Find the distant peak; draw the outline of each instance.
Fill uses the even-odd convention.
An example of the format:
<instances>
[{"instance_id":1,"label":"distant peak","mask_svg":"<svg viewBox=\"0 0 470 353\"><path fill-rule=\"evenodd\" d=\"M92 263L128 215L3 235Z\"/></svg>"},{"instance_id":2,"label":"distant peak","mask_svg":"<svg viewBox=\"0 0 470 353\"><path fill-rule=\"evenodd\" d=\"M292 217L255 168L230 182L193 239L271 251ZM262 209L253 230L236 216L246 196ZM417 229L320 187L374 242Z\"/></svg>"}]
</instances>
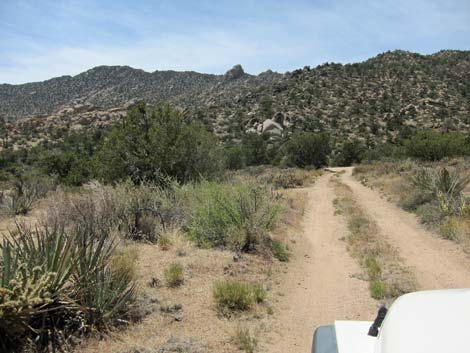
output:
<instances>
[{"instance_id":1,"label":"distant peak","mask_svg":"<svg viewBox=\"0 0 470 353\"><path fill-rule=\"evenodd\" d=\"M240 78L244 76L245 74L243 67L239 64L238 64L234 66L224 74L224 78L227 80L235 80Z\"/></svg>"}]
</instances>

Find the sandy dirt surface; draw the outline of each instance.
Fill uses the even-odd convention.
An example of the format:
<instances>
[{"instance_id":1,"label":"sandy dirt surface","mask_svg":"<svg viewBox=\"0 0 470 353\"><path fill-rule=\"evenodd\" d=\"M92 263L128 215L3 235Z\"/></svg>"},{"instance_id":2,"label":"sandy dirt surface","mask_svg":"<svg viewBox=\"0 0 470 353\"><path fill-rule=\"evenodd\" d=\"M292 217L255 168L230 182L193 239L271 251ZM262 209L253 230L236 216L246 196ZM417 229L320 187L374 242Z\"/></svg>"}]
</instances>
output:
<instances>
[{"instance_id":1,"label":"sandy dirt surface","mask_svg":"<svg viewBox=\"0 0 470 353\"><path fill-rule=\"evenodd\" d=\"M298 240L294 247L294 258L289 266L289 270L283 278L282 295L276 306L279 311L275 330L272 334L266 352L273 353L301 353L310 352L314 329L319 326L332 324L335 319L366 320L374 319L378 303L370 297L367 282L357 279L354 275L360 273L360 269L357 263L348 255L345 242L340 239L347 235L347 228L341 216L335 216L333 204L334 192L329 182L331 174L327 173L318 179L313 187L304 189L308 197L303 224L303 234Z\"/></svg>"},{"instance_id":2,"label":"sandy dirt surface","mask_svg":"<svg viewBox=\"0 0 470 353\"><path fill-rule=\"evenodd\" d=\"M356 279L355 274L360 273L360 268L347 252L345 243L339 239L347 235L348 230L342 217L334 215L333 199L334 192L329 183L332 173L327 173L317 180L316 185L303 191L309 196L303 223L303 231L294 250L296 254L283 283L284 295L278 304L280 312L278 318L277 331L273 332L268 353L302 353L310 351L313 331L318 326L331 324L336 320L373 320L378 304L370 296L367 282ZM470 259L457 244L437 237L426 230L415 216L386 201L379 193L364 186L352 177L352 168L332 168L332 172L341 172L341 181L351 188L360 207L378 224L380 236L384 236L390 244L397 248L404 264L411 267L418 281L418 290L470 287Z\"/></svg>"},{"instance_id":3,"label":"sandy dirt surface","mask_svg":"<svg viewBox=\"0 0 470 353\"><path fill-rule=\"evenodd\" d=\"M342 181L352 189L359 205L375 220L379 227L381 235L387 237L387 240L397 248L406 265L411 266L417 278L419 289L434 289L470 287L470 259L457 244L445 239L441 239L427 231L419 222L416 216L401 209L381 197L379 193L364 186L352 176L352 168L343 168L344 172L341 177Z\"/></svg>"},{"instance_id":4,"label":"sandy dirt surface","mask_svg":"<svg viewBox=\"0 0 470 353\"><path fill-rule=\"evenodd\" d=\"M186 246L187 255L181 257L175 254L179 251L175 248L162 252L154 244L136 244L139 255L139 277L142 284L142 289L154 304L148 306L152 311L143 321L130 326L121 331L113 331L104 339L90 339L81 346L76 348L75 353L155 353L159 352L218 353L233 353L238 351L230 341L238 325L258 333L260 338L264 337L266 328L270 326L273 315L268 315L264 306L257 307L253 310L229 319L220 317L215 310L212 294L213 284L222 279L238 279L270 286L270 281L265 274L270 265L266 260L257 256L245 255L243 259L237 262L233 262L233 252L202 249L195 248L192 244ZM166 288L163 283L154 288L147 285L154 277L164 282L163 271L173 262L181 263L185 270L185 282L180 288ZM172 307L176 304L182 307L178 312L162 313L164 307ZM174 337L182 346L170 349L168 344Z\"/></svg>"}]
</instances>

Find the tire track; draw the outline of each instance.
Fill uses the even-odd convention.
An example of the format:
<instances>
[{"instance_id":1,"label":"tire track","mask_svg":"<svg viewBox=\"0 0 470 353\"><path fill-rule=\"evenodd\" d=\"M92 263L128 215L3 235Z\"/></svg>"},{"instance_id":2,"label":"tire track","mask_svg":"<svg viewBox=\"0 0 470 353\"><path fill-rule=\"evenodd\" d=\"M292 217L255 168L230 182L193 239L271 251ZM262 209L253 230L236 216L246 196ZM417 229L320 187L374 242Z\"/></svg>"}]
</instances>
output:
<instances>
[{"instance_id":1,"label":"tire track","mask_svg":"<svg viewBox=\"0 0 470 353\"><path fill-rule=\"evenodd\" d=\"M341 180L352 189L359 205L375 220L379 227L381 233L392 245L397 247L406 264L412 268L416 276L420 289L437 289L470 287L470 261L468 256L464 254L458 245L450 241L438 238L426 230L419 222L416 216L401 209L380 197L377 192L362 185L352 175L352 168L336 168L335 171L343 170L346 172L341 175Z\"/></svg>"}]
</instances>

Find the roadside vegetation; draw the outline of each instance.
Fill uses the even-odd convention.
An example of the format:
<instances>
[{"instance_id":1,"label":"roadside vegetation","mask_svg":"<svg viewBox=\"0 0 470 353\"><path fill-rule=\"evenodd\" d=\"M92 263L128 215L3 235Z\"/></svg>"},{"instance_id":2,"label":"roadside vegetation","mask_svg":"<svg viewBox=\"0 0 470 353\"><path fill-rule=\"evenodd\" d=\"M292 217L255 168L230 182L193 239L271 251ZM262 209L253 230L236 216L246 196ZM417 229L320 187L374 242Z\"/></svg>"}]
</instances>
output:
<instances>
[{"instance_id":1,"label":"roadside vegetation","mask_svg":"<svg viewBox=\"0 0 470 353\"><path fill-rule=\"evenodd\" d=\"M467 133L452 131L438 131L430 129L422 129L424 130L409 131L393 143L381 144L376 145L364 151L361 161L365 162L376 161L404 160L409 158L421 161L438 161L445 158L470 156L470 139Z\"/></svg>"},{"instance_id":2,"label":"roadside vegetation","mask_svg":"<svg viewBox=\"0 0 470 353\"><path fill-rule=\"evenodd\" d=\"M336 214L344 216L346 219L349 231L349 236L345 239L348 250L353 257L357 259L364 272L363 274L365 278L369 283L369 289L372 297L379 300L390 301L398 297L403 294L416 290L416 281L411 271L403 265L397 251L384 239L378 234L379 230L376 224L358 205L350 188L336 179L332 179L332 181L336 195L334 202L336 210Z\"/></svg>"},{"instance_id":3,"label":"roadside vegetation","mask_svg":"<svg viewBox=\"0 0 470 353\"><path fill-rule=\"evenodd\" d=\"M267 296L267 293L264 287L260 284L253 284L237 281L222 281L215 284L213 295L218 309L221 315L230 317L232 315L237 312L250 310L256 304L260 304L264 302Z\"/></svg>"},{"instance_id":4,"label":"roadside vegetation","mask_svg":"<svg viewBox=\"0 0 470 353\"><path fill-rule=\"evenodd\" d=\"M253 353L257 351L258 345L258 341L255 335L247 328L237 327L237 328L233 337L233 341L240 350L247 353Z\"/></svg>"},{"instance_id":5,"label":"roadside vegetation","mask_svg":"<svg viewBox=\"0 0 470 353\"><path fill-rule=\"evenodd\" d=\"M257 183L245 182L236 184L212 183L203 183L190 190L191 208L195 213L187 225L188 233L193 240L200 246L214 247L229 246L237 251L254 251L258 246L269 245L273 242L266 235L273 229L282 211L282 206L279 200L280 195L267 187Z\"/></svg>"},{"instance_id":6,"label":"roadside vegetation","mask_svg":"<svg viewBox=\"0 0 470 353\"><path fill-rule=\"evenodd\" d=\"M468 159L447 159L436 162L419 162L410 160L376 163L355 167L354 176L367 185L379 189L405 210L415 213L424 225L444 238L459 242L466 251L470 251L470 202L468 194L470 183L469 163Z\"/></svg>"},{"instance_id":7,"label":"roadside vegetation","mask_svg":"<svg viewBox=\"0 0 470 353\"><path fill-rule=\"evenodd\" d=\"M267 185L238 180L233 182L208 182L185 184L168 181L165 187L148 183L134 184L130 182L119 183L114 186L94 182L72 191L58 191L42 200L38 215L40 220L36 227L22 225L3 238L1 264L1 331L3 349L7 351L23 342L41 349L74 341L74 337L85 336L141 319L145 315L139 312L140 297L136 282L138 254L131 251L133 241L156 244L155 251L167 251L176 246L179 255L186 256L188 242L202 248L226 249L234 254L248 253L287 262L288 256L282 241L271 237L286 205L283 196ZM228 282L227 288L218 287L215 306L225 312L232 310L244 310L265 300L267 293L260 284L241 284L239 289L236 282ZM186 284L186 270L180 262L172 262L163 270L164 285L174 289ZM175 231L181 235L175 238Z\"/></svg>"},{"instance_id":8,"label":"roadside vegetation","mask_svg":"<svg viewBox=\"0 0 470 353\"><path fill-rule=\"evenodd\" d=\"M120 247L118 239L114 238L109 229L97 229L93 225L66 227L62 224L51 224L33 229L18 227L15 233L5 236L1 246L2 256L1 268L0 319L1 349L6 352L16 347L47 347L51 345L67 345L72 336L78 337L140 318L136 304L135 265L133 254L126 249Z\"/></svg>"},{"instance_id":9,"label":"roadside vegetation","mask_svg":"<svg viewBox=\"0 0 470 353\"><path fill-rule=\"evenodd\" d=\"M294 206L283 189L302 186L314 181L316 172L291 168L253 166L249 170L227 171L226 151L202 125L184 120L181 114L164 105L151 110L141 104L127 115L126 119L106 133L89 136L72 134L58 143L22 151L1 150L2 190L0 196L0 213L14 224L9 234L3 234L0 249L0 350L7 352L71 351L79 343L99 338L121 326L130 327L155 312L180 323L184 306L170 299L188 297L187 290L194 290L194 280L213 299L212 308L224 318L236 321L240 313L258 318L270 316L269 289L260 283L272 281L263 274L271 271L273 263L287 262L290 255L285 237L276 237L276 230ZM246 351L254 351L259 342L243 330L234 345ZM217 263L216 268L204 269L205 264L197 261L212 256ZM155 291L166 293L169 302L161 302L155 298ZM317 157L310 155L303 166L315 166ZM248 160L259 153L254 148L243 153ZM203 274L217 272L206 286ZM313 135L306 139L315 144L325 141ZM185 308L196 310L191 303L185 303Z\"/></svg>"}]
</instances>

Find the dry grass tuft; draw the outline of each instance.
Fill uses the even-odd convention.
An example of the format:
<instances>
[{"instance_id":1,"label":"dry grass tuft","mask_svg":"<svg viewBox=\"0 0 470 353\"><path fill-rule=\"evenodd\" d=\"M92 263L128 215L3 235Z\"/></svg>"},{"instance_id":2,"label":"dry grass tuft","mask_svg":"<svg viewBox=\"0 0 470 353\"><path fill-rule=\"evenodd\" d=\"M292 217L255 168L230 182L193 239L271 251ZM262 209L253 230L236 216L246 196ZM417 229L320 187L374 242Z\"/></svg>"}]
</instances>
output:
<instances>
[{"instance_id":1,"label":"dry grass tuft","mask_svg":"<svg viewBox=\"0 0 470 353\"><path fill-rule=\"evenodd\" d=\"M253 353L257 350L258 346L258 340L255 335L251 333L249 329L238 326L232 338L233 343L242 351L248 353Z\"/></svg>"},{"instance_id":2,"label":"dry grass tuft","mask_svg":"<svg viewBox=\"0 0 470 353\"><path fill-rule=\"evenodd\" d=\"M173 263L165 270L164 275L167 286L173 288L181 286L184 282L184 270L183 266L179 263Z\"/></svg>"},{"instance_id":3,"label":"dry grass tuft","mask_svg":"<svg viewBox=\"0 0 470 353\"><path fill-rule=\"evenodd\" d=\"M261 303L266 300L267 294L266 290L261 284L252 284L240 281L228 280L230 281L220 281L216 283L213 290L213 294L217 309L221 315L229 317L236 312L247 311L251 309L255 303Z\"/></svg>"}]
</instances>

